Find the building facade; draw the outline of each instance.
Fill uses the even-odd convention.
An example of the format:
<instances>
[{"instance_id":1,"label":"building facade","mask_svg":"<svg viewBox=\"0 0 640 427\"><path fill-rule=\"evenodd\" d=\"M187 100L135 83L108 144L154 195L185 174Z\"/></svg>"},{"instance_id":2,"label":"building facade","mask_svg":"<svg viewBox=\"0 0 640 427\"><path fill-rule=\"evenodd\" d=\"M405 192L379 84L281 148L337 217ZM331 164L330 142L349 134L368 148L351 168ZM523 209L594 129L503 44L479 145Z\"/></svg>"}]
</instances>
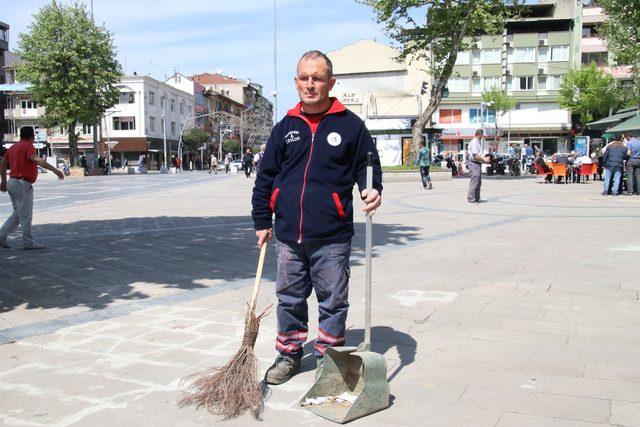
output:
<instances>
[{"instance_id":1,"label":"building facade","mask_svg":"<svg viewBox=\"0 0 640 427\"><path fill-rule=\"evenodd\" d=\"M120 91L119 101L115 106L106 111L102 121L102 131L101 140L104 152L108 152L123 163L136 164L140 155L145 154L147 167L152 170L160 169L164 161L165 145L165 134L167 159L178 153L178 145L181 127L188 129L194 126L193 120L185 120L189 116L193 116L195 99L193 94L174 87L147 76L134 76L123 77L117 86Z\"/></svg>"},{"instance_id":2,"label":"building facade","mask_svg":"<svg viewBox=\"0 0 640 427\"><path fill-rule=\"evenodd\" d=\"M4 22L0 22L0 85L4 85L6 82L5 72L4 68L6 64L6 57L9 50L9 32L10 26ZM5 119L4 110L7 103L6 98L8 96L0 91L0 153L1 155L3 150L2 146L4 141L4 136L8 131L7 123Z\"/></svg>"}]
</instances>

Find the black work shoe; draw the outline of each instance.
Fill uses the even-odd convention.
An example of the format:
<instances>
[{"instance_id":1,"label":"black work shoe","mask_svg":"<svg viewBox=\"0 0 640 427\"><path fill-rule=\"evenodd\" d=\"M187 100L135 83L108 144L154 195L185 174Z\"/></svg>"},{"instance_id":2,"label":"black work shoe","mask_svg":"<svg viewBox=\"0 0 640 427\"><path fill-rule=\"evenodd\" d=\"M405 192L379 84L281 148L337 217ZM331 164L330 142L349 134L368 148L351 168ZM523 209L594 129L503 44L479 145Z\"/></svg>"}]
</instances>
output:
<instances>
[{"instance_id":1,"label":"black work shoe","mask_svg":"<svg viewBox=\"0 0 640 427\"><path fill-rule=\"evenodd\" d=\"M267 371L265 375L265 380L268 384L277 385L284 383L290 379L300 371L301 360L286 356L282 355L277 357L274 363Z\"/></svg>"},{"instance_id":2,"label":"black work shoe","mask_svg":"<svg viewBox=\"0 0 640 427\"><path fill-rule=\"evenodd\" d=\"M315 380L317 381L322 373L323 369L324 359L320 357L316 359L316 365Z\"/></svg>"}]
</instances>

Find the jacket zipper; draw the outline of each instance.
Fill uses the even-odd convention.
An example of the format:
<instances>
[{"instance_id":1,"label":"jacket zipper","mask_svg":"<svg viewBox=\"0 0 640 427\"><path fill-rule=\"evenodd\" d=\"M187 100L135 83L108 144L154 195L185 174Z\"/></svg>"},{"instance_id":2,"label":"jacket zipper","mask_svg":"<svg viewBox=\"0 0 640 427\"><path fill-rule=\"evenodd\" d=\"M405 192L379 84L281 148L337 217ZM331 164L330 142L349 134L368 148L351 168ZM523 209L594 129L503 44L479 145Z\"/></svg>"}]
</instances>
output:
<instances>
[{"instance_id":1,"label":"jacket zipper","mask_svg":"<svg viewBox=\"0 0 640 427\"><path fill-rule=\"evenodd\" d=\"M313 149L314 145L315 133L312 133L311 145L308 160L305 169L303 179L303 184L301 192L299 205L300 207L299 233L298 244L301 244L303 236L302 234L303 216L303 199L306 187L307 176L310 163L312 157Z\"/></svg>"}]
</instances>

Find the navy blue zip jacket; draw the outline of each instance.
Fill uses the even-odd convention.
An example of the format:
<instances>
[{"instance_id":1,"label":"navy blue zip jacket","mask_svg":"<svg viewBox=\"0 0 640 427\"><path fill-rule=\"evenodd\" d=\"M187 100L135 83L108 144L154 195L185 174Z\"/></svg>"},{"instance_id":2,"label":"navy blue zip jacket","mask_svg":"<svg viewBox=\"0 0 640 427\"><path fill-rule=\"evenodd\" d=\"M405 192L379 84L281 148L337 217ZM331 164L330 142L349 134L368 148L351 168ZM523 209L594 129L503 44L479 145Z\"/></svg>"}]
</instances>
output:
<instances>
[{"instance_id":1,"label":"navy blue zip jacket","mask_svg":"<svg viewBox=\"0 0 640 427\"><path fill-rule=\"evenodd\" d=\"M366 189L366 166L367 152L372 152L374 161L373 188L382 193L382 174L376 148L369 133L361 119L342 105L338 100L331 98L332 105L322 118L314 135L309 120L302 114L300 103L285 116L272 130L255 183L252 200L252 216L256 231L272 228L272 214L275 213L275 234L279 240L298 243L319 242L326 243L346 240L353 236L353 184L357 183L360 191Z\"/></svg>"}]
</instances>

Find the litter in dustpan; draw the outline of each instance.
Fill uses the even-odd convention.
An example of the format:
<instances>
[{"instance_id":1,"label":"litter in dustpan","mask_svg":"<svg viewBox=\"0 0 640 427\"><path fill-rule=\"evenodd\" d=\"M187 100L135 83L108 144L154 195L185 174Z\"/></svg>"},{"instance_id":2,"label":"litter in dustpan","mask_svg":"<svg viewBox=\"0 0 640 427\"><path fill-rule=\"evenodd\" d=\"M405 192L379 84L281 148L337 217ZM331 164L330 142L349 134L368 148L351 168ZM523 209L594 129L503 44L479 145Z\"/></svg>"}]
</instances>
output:
<instances>
[{"instance_id":1,"label":"litter in dustpan","mask_svg":"<svg viewBox=\"0 0 640 427\"><path fill-rule=\"evenodd\" d=\"M330 402L335 402L341 404L348 405L352 405L356 401L357 397L356 395L352 395L347 392L345 392L337 396L325 396L314 398L308 398L300 404L303 406L319 405Z\"/></svg>"}]
</instances>

